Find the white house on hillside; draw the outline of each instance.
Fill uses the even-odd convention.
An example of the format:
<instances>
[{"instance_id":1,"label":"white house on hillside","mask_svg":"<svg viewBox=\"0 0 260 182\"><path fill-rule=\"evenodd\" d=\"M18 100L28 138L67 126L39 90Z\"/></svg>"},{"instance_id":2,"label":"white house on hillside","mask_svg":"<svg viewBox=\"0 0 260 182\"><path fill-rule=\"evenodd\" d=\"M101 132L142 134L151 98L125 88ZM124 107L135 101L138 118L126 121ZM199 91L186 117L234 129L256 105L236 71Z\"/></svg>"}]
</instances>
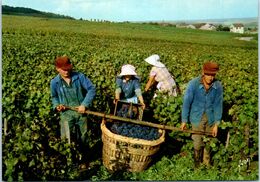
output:
<instances>
[{"instance_id":1,"label":"white house on hillside","mask_svg":"<svg viewBox=\"0 0 260 182\"><path fill-rule=\"evenodd\" d=\"M214 30L217 28L212 24L207 23L205 24L198 29L205 30Z\"/></svg>"},{"instance_id":2,"label":"white house on hillside","mask_svg":"<svg viewBox=\"0 0 260 182\"><path fill-rule=\"evenodd\" d=\"M232 24L230 27L230 32L238 33L242 33L243 35L244 31L244 25L240 23L236 23L238 24Z\"/></svg>"},{"instance_id":3,"label":"white house on hillside","mask_svg":"<svg viewBox=\"0 0 260 182\"><path fill-rule=\"evenodd\" d=\"M185 27L187 28L196 29L196 27L194 25L190 24L187 26Z\"/></svg>"}]
</instances>

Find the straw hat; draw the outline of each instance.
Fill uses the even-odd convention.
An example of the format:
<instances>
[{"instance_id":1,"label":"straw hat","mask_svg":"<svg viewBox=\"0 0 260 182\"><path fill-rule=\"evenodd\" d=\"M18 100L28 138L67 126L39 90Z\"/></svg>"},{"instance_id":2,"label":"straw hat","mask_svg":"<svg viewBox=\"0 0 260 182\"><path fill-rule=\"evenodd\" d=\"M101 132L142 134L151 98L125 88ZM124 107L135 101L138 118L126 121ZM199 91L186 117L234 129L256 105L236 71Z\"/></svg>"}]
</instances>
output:
<instances>
[{"instance_id":1,"label":"straw hat","mask_svg":"<svg viewBox=\"0 0 260 182\"><path fill-rule=\"evenodd\" d=\"M146 62L154 66L162 68L166 66L158 60L160 60L160 59L159 55L155 54L153 55L152 55L145 59Z\"/></svg>"},{"instance_id":2,"label":"straw hat","mask_svg":"<svg viewBox=\"0 0 260 182\"><path fill-rule=\"evenodd\" d=\"M125 65L123 65L121 69L121 72L119 76L132 75L136 76L137 74L135 71L135 67L133 65L127 64Z\"/></svg>"}]
</instances>

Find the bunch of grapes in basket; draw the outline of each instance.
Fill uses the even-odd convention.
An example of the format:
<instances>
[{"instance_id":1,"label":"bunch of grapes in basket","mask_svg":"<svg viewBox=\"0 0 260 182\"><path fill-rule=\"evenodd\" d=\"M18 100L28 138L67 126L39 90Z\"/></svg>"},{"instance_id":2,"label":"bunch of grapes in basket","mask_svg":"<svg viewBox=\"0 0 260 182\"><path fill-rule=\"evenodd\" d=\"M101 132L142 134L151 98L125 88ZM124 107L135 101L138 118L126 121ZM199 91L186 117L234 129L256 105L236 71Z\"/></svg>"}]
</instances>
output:
<instances>
[{"instance_id":1,"label":"bunch of grapes in basket","mask_svg":"<svg viewBox=\"0 0 260 182\"><path fill-rule=\"evenodd\" d=\"M130 123L116 122L110 128L111 131L116 134L124 136L129 137L147 140L155 140L159 138L160 136L158 129L146 126L142 126L135 124ZM138 114L135 112L131 110L130 110L128 106L124 106L117 112L117 116L133 119L136 119Z\"/></svg>"}]
</instances>

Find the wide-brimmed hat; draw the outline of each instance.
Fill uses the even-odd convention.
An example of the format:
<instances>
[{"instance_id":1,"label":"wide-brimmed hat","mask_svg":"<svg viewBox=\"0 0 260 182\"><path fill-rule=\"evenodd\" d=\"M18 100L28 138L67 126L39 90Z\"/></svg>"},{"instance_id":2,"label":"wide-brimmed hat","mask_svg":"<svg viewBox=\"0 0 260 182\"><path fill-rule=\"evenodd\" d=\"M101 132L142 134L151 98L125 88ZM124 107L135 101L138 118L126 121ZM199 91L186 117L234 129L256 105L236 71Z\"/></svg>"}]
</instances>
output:
<instances>
[{"instance_id":1,"label":"wide-brimmed hat","mask_svg":"<svg viewBox=\"0 0 260 182\"><path fill-rule=\"evenodd\" d=\"M205 64L204 62L203 69L204 74L207 74L214 75L218 72L219 68L219 65L217 63L213 62L206 62Z\"/></svg>"},{"instance_id":2,"label":"wide-brimmed hat","mask_svg":"<svg viewBox=\"0 0 260 182\"><path fill-rule=\"evenodd\" d=\"M153 55L152 55L145 59L146 62L154 66L162 68L166 66L164 64L160 62L160 58L159 55L155 54Z\"/></svg>"},{"instance_id":3,"label":"wide-brimmed hat","mask_svg":"<svg viewBox=\"0 0 260 182\"><path fill-rule=\"evenodd\" d=\"M137 74L135 71L135 67L133 65L127 64L125 65L123 65L121 69L121 72L119 76L123 76L130 75L136 76Z\"/></svg>"},{"instance_id":4,"label":"wide-brimmed hat","mask_svg":"<svg viewBox=\"0 0 260 182\"><path fill-rule=\"evenodd\" d=\"M66 56L60 56L62 57L57 57L55 61L55 65L57 68L61 68L63 70L71 70L73 66L72 65L69 58Z\"/></svg>"}]
</instances>

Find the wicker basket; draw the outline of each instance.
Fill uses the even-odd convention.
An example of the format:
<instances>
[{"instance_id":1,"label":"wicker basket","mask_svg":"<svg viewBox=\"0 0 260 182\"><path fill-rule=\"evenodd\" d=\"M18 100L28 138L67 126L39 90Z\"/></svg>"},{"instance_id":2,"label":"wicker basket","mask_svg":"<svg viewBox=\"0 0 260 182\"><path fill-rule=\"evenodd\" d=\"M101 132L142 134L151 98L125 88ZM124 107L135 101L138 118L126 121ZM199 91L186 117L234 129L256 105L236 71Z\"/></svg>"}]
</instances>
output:
<instances>
[{"instance_id":1,"label":"wicker basket","mask_svg":"<svg viewBox=\"0 0 260 182\"><path fill-rule=\"evenodd\" d=\"M139 172L145 170L151 161L153 155L160 149L160 144L164 142L165 138L165 130L158 130L161 134L160 138L152 141L127 137L115 134L110 131L106 126L105 118L103 120L101 126L102 133L103 149L102 153L103 163L106 168L111 171L125 170L133 172Z\"/></svg>"}]
</instances>

